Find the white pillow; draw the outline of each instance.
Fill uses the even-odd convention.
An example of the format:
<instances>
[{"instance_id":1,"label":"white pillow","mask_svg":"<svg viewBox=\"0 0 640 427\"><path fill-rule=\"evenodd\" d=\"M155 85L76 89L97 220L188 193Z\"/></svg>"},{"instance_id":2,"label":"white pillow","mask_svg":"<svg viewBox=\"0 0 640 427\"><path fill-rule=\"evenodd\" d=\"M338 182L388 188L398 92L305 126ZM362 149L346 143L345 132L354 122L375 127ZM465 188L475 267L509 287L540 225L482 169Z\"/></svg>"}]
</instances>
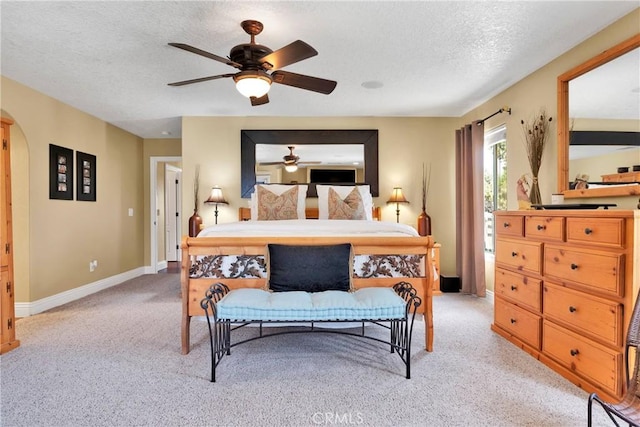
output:
<instances>
[{"instance_id":1,"label":"white pillow","mask_svg":"<svg viewBox=\"0 0 640 427\"><path fill-rule=\"evenodd\" d=\"M344 186L316 185L318 200L318 219L329 219L329 211L328 192L330 187L343 199L348 196L351 191L355 188L358 188L364 204L365 214L367 220L373 220L372 214L373 204L373 200L370 191L370 185Z\"/></svg>"},{"instance_id":2,"label":"white pillow","mask_svg":"<svg viewBox=\"0 0 640 427\"><path fill-rule=\"evenodd\" d=\"M297 186L298 188L297 213L298 219L306 219L306 197L308 185L295 185L273 184L258 184L254 186L254 190L251 196L250 206L251 210L251 220L254 221L258 220L258 209L256 200L257 188L259 185L278 196L293 187Z\"/></svg>"}]
</instances>

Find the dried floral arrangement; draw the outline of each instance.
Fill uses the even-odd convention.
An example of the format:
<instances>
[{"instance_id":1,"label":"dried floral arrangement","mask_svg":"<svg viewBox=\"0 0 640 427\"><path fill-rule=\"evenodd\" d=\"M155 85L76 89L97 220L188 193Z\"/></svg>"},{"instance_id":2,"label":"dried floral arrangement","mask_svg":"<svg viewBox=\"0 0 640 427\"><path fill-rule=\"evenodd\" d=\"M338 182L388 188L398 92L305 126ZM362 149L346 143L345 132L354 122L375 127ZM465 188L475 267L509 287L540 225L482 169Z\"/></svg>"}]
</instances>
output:
<instances>
[{"instance_id":1,"label":"dried floral arrangement","mask_svg":"<svg viewBox=\"0 0 640 427\"><path fill-rule=\"evenodd\" d=\"M527 154L531 169L532 177L531 189L529 197L532 204L541 204L541 198L538 180L538 175L547 139L550 132L552 117L548 116L545 109L541 108L539 113L528 121L521 120L521 123L525 139L525 143Z\"/></svg>"},{"instance_id":2,"label":"dried floral arrangement","mask_svg":"<svg viewBox=\"0 0 640 427\"><path fill-rule=\"evenodd\" d=\"M423 162L422 179L422 211L426 213L426 206L427 196L430 184L431 165L425 168L425 164Z\"/></svg>"},{"instance_id":3,"label":"dried floral arrangement","mask_svg":"<svg viewBox=\"0 0 640 427\"><path fill-rule=\"evenodd\" d=\"M196 165L195 170L193 189L194 191L194 213L198 211L199 201L199 177L200 169L199 165Z\"/></svg>"}]
</instances>

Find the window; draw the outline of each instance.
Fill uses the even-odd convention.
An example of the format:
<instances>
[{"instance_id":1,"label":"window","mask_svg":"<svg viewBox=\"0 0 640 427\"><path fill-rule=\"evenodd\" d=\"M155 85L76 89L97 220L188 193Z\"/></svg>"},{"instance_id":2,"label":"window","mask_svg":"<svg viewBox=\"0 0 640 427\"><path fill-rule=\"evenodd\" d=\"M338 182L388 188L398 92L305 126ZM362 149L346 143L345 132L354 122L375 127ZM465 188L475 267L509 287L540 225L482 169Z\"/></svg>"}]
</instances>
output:
<instances>
[{"instance_id":1,"label":"window","mask_svg":"<svg viewBox=\"0 0 640 427\"><path fill-rule=\"evenodd\" d=\"M502 125L485 132L484 141L485 148L484 155L484 230L485 252L494 253L495 247L495 240L493 211L498 210L505 210L507 207L507 182L506 169L507 165L506 156L506 126Z\"/></svg>"}]
</instances>

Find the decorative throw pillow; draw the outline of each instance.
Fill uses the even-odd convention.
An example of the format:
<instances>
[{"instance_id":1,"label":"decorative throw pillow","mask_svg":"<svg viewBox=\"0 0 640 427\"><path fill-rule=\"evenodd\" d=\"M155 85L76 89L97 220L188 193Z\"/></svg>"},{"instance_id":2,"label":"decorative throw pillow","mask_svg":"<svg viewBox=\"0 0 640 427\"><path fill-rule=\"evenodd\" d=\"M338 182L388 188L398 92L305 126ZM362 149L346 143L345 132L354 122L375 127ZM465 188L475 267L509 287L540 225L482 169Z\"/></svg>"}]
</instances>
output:
<instances>
[{"instance_id":1,"label":"decorative throw pillow","mask_svg":"<svg viewBox=\"0 0 640 427\"><path fill-rule=\"evenodd\" d=\"M294 291L319 292L329 290L352 291L353 251L350 243L331 245L293 245L267 244L267 260L268 270L267 289L276 292Z\"/></svg>"},{"instance_id":2,"label":"decorative throw pillow","mask_svg":"<svg viewBox=\"0 0 640 427\"><path fill-rule=\"evenodd\" d=\"M249 203L251 211L251 221L258 221L258 207L257 196L258 188L263 187L278 196L294 187L298 187L297 214L297 219L306 219L306 200L308 185L294 184L296 185L288 184L256 184Z\"/></svg>"},{"instance_id":3,"label":"decorative throw pillow","mask_svg":"<svg viewBox=\"0 0 640 427\"><path fill-rule=\"evenodd\" d=\"M296 186L278 195L268 190L262 186L258 186L256 202L257 202L258 220L277 220L298 219L297 209L298 193L298 187Z\"/></svg>"},{"instance_id":4,"label":"decorative throw pillow","mask_svg":"<svg viewBox=\"0 0 640 427\"><path fill-rule=\"evenodd\" d=\"M373 206L373 199L370 193L370 186L368 185L345 186L341 185L324 185L318 184L316 186L318 198L318 219L325 220L329 219L328 192L330 188L337 192L341 199L345 199L355 188L359 191L363 202L366 220L373 220L372 214Z\"/></svg>"},{"instance_id":5,"label":"decorative throw pillow","mask_svg":"<svg viewBox=\"0 0 640 427\"><path fill-rule=\"evenodd\" d=\"M359 191L355 187L343 200L340 196L333 188L329 188L328 195L328 218L331 219L358 220L365 220L366 218L363 201Z\"/></svg>"}]
</instances>

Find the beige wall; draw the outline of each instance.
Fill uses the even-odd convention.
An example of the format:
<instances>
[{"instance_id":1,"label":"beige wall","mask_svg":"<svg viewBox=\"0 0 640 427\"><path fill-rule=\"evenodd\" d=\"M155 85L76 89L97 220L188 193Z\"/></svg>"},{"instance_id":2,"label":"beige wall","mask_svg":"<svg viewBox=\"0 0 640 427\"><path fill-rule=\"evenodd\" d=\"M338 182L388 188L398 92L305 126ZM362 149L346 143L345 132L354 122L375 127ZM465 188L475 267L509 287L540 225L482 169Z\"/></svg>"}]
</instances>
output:
<instances>
[{"instance_id":1,"label":"beige wall","mask_svg":"<svg viewBox=\"0 0 640 427\"><path fill-rule=\"evenodd\" d=\"M247 206L247 200L240 198L240 130L245 129L379 129L379 174L380 196L374 199L375 205L382 207L383 220L395 221L395 205L385 204L394 186L401 186L410 205L401 205L400 222L414 226L421 207L421 178L423 162L431 165L432 171L427 210L432 218L434 238L442 244L441 255L441 268L444 275L455 275L455 235L454 160L454 131L459 120L448 118L344 117L309 118L251 117L185 117L182 124L183 132L182 146L183 162L183 212L191 212L193 203L192 187L195 165L200 164L200 186L205 197L205 190L216 184L221 186L230 205L220 207L219 222L236 221L239 206ZM204 206L199 210L205 224L214 224L213 208ZM317 205L316 200L309 200L309 205Z\"/></svg>"},{"instance_id":2,"label":"beige wall","mask_svg":"<svg viewBox=\"0 0 640 427\"><path fill-rule=\"evenodd\" d=\"M24 134L24 144L28 158L27 162L28 178L20 179L24 171L17 170L12 190L19 196L28 194L28 200L18 198L21 213L27 212L28 223L21 218L14 224L15 235L28 239L28 260L24 260L25 252L17 250L16 302L28 302L38 300L143 266L143 224L142 140L135 136L2 76L1 106L3 113L16 120L12 134ZM96 155L97 159L97 202L49 200L49 143ZM98 260L98 269L89 273L89 262L93 259ZM128 208L134 208L134 217L128 217ZM28 272L22 271L28 264Z\"/></svg>"},{"instance_id":3,"label":"beige wall","mask_svg":"<svg viewBox=\"0 0 640 427\"><path fill-rule=\"evenodd\" d=\"M563 73L607 49L639 33L640 9L636 10L520 81L487 102L463 116L465 122L488 116L503 106L507 105L512 108L512 115L500 114L488 120L485 124L487 129L503 123L507 125L508 204L510 209L517 209L516 188L516 181L522 174L530 172L525 150L520 120L527 119L541 108L545 108L548 114L557 119L557 77ZM557 192L557 127L553 126L553 133L544 152L539 180L543 203L550 203L551 194ZM619 208L634 209L638 203L638 197L615 197L603 199L575 199L576 203L604 202L609 203L617 203Z\"/></svg>"}]
</instances>

